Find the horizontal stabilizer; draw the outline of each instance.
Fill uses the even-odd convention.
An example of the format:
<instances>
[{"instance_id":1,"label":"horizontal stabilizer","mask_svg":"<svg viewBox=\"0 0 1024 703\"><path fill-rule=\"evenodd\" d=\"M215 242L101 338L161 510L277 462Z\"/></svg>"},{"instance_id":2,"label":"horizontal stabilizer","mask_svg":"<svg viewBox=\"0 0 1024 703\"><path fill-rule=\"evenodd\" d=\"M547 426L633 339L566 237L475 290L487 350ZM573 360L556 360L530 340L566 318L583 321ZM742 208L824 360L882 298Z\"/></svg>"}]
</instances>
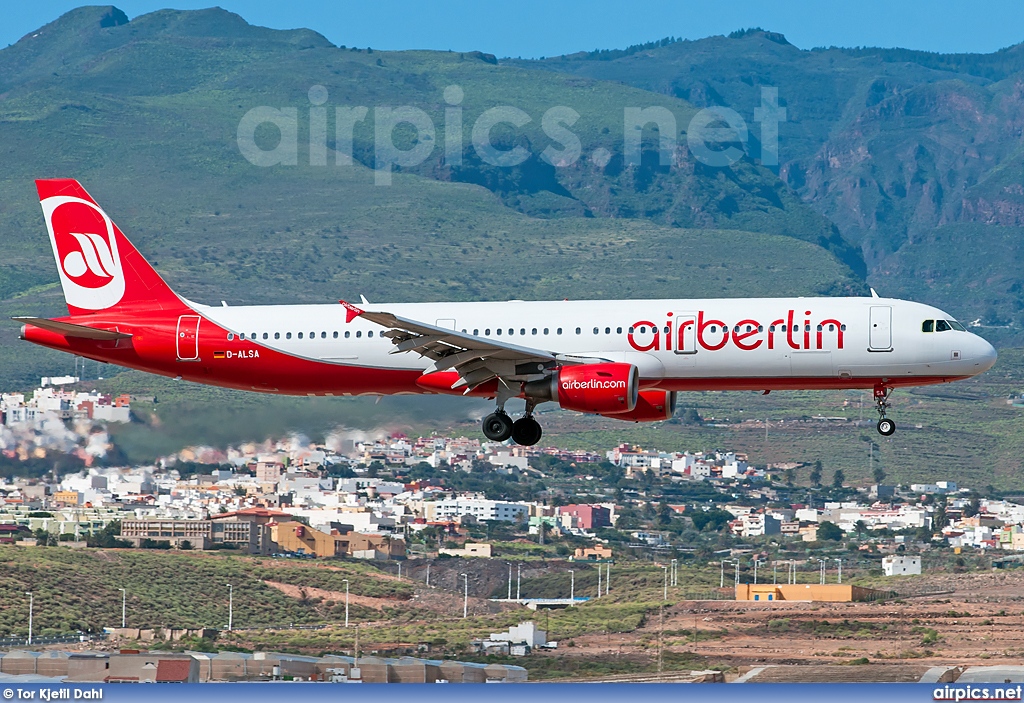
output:
<instances>
[{"instance_id":1,"label":"horizontal stabilizer","mask_svg":"<svg viewBox=\"0 0 1024 703\"><path fill-rule=\"evenodd\" d=\"M44 318L30 317L12 317L15 321L24 323L68 337L73 337L100 340L113 340L129 338L133 335L110 330L98 329L86 326Z\"/></svg>"}]
</instances>

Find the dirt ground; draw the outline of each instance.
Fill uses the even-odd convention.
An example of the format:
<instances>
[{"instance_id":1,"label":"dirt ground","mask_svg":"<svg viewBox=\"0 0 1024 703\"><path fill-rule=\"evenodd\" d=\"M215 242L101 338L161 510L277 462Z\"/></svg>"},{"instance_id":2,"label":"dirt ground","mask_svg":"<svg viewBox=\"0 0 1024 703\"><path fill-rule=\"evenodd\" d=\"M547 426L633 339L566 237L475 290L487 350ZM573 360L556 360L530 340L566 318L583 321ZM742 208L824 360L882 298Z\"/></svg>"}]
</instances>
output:
<instances>
[{"instance_id":1,"label":"dirt ground","mask_svg":"<svg viewBox=\"0 0 1024 703\"><path fill-rule=\"evenodd\" d=\"M934 595L877 603L813 603L803 602L685 601L665 609L664 619L654 614L639 631L625 634L601 634L576 637L572 648L560 648L557 656L590 657L657 656L659 635L665 652L694 653L705 659L708 665L725 664L739 669L770 664L848 664L963 665L1024 664L1024 572L995 572L982 574L942 575L915 580L915 589L932 591ZM695 645L692 634L695 627L698 634Z\"/></svg>"}]
</instances>

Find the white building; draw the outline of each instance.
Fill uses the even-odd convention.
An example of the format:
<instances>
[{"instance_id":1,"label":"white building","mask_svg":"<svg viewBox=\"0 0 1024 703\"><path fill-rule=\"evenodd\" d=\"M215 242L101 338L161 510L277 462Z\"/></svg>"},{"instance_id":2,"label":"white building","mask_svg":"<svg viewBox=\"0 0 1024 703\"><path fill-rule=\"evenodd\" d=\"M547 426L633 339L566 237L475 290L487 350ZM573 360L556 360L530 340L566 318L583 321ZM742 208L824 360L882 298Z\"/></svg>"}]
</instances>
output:
<instances>
[{"instance_id":1,"label":"white building","mask_svg":"<svg viewBox=\"0 0 1024 703\"><path fill-rule=\"evenodd\" d=\"M428 520L437 520L465 516L472 516L481 521L493 521L514 522L522 516L528 516L528 504L474 498L456 498L437 501L433 504L433 518L426 516Z\"/></svg>"},{"instance_id":2,"label":"white building","mask_svg":"<svg viewBox=\"0 0 1024 703\"><path fill-rule=\"evenodd\" d=\"M897 556L891 555L883 558L882 563L884 576L916 575L920 575L922 572L920 556Z\"/></svg>"},{"instance_id":3,"label":"white building","mask_svg":"<svg viewBox=\"0 0 1024 703\"><path fill-rule=\"evenodd\" d=\"M544 645L547 643L546 631L539 630L534 622L530 621L526 621L514 626L511 626L508 631L500 633L491 633L489 637L489 641L508 642L512 644L524 642L531 647L536 647Z\"/></svg>"}]
</instances>

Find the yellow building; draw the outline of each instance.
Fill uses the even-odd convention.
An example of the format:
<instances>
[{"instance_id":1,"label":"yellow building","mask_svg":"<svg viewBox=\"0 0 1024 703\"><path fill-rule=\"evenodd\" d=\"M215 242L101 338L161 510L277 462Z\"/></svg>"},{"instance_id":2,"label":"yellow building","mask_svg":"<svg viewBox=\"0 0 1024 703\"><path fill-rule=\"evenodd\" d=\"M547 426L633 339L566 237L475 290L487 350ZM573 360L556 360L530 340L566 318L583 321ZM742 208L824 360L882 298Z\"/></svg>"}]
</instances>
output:
<instances>
[{"instance_id":1,"label":"yellow building","mask_svg":"<svg viewBox=\"0 0 1024 703\"><path fill-rule=\"evenodd\" d=\"M757 601L808 601L831 602L869 601L888 596L886 592L845 584L739 584L735 586L736 600Z\"/></svg>"},{"instance_id":2,"label":"yellow building","mask_svg":"<svg viewBox=\"0 0 1024 703\"><path fill-rule=\"evenodd\" d=\"M51 497L53 503L64 506L77 506L81 504L82 494L76 491L66 490L62 490L54 493Z\"/></svg>"},{"instance_id":3,"label":"yellow building","mask_svg":"<svg viewBox=\"0 0 1024 703\"><path fill-rule=\"evenodd\" d=\"M587 548L576 548L572 561L600 561L612 559L612 548L599 544L593 547Z\"/></svg>"},{"instance_id":4,"label":"yellow building","mask_svg":"<svg viewBox=\"0 0 1024 703\"><path fill-rule=\"evenodd\" d=\"M354 556L362 558L381 558L385 559L405 556L405 544L403 540L384 535L349 532L343 534L335 531L327 533L297 522L278 523L270 523L271 539L281 551L312 554L318 557L333 557Z\"/></svg>"}]
</instances>

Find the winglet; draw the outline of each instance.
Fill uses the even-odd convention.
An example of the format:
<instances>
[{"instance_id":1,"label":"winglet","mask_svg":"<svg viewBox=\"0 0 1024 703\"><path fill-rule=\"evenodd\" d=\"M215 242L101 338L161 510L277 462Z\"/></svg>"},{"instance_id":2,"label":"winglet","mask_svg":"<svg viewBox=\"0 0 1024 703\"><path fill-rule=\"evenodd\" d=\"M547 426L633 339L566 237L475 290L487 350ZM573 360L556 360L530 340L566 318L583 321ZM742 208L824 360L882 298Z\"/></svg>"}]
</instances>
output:
<instances>
[{"instance_id":1,"label":"winglet","mask_svg":"<svg viewBox=\"0 0 1024 703\"><path fill-rule=\"evenodd\" d=\"M354 319L365 312L361 309L343 300L338 302L346 308L346 323L350 323Z\"/></svg>"}]
</instances>

